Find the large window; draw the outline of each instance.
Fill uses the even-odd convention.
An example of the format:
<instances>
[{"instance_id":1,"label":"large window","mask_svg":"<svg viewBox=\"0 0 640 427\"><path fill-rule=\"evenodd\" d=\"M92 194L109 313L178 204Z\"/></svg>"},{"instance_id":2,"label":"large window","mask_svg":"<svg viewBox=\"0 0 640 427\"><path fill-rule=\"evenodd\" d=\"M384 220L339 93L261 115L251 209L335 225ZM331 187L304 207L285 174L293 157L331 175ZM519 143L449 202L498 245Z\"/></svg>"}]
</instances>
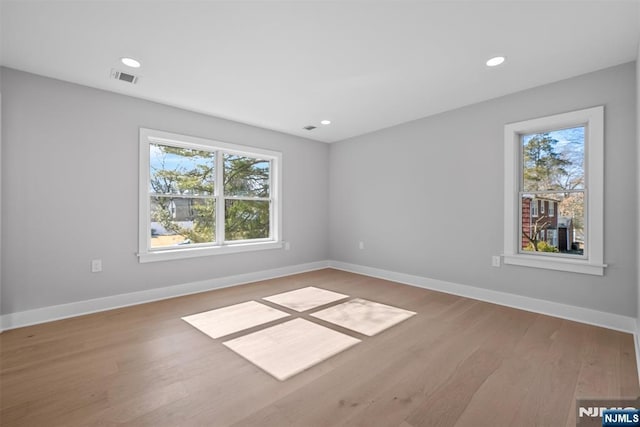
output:
<instances>
[{"instance_id":1,"label":"large window","mask_svg":"<svg viewBox=\"0 0 640 427\"><path fill-rule=\"evenodd\" d=\"M519 265L601 275L604 269L603 256L603 107L598 107L505 125L505 263Z\"/></svg>"},{"instance_id":2,"label":"large window","mask_svg":"<svg viewBox=\"0 0 640 427\"><path fill-rule=\"evenodd\" d=\"M281 247L279 231L280 227L279 169L281 157L279 153L142 128L140 134L140 219L139 256L141 262L153 261Z\"/></svg>"}]
</instances>

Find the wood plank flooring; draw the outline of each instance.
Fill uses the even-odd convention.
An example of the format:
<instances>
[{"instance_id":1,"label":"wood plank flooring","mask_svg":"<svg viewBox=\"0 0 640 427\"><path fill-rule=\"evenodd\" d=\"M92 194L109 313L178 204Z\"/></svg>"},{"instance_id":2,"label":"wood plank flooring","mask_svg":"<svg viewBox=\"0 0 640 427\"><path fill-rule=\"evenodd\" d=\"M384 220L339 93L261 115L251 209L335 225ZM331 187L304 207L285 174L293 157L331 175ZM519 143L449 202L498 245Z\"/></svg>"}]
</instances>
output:
<instances>
[{"instance_id":1,"label":"wood plank flooring","mask_svg":"<svg viewBox=\"0 0 640 427\"><path fill-rule=\"evenodd\" d=\"M377 426L575 426L575 398L634 398L640 395L632 335L335 270L327 269L8 331L0 334L0 425L5 426ZM362 340L361 343L285 381L279 381L180 319L185 316L307 286L313 286L414 311L417 315L371 338L309 316L283 307L272 306ZM247 331L224 338L241 337ZM269 322L275 325L290 318Z\"/></svg>"}]
</instances>

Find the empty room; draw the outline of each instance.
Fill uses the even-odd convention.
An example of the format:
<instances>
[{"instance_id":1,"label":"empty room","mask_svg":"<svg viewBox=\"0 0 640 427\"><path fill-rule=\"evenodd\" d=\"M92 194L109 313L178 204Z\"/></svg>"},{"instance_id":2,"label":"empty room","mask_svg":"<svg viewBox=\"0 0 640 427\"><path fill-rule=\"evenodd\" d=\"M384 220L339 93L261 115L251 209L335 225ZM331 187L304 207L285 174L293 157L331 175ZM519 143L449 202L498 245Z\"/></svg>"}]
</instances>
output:
<instances>
[{"instance_id":1,"label":"empty room","mask_svg":"<svg viewBox=\"0 0 640 427\"><path fill-rule=\"evenodd\" d=\"M640 0L358 1L0 0L0 426L366 426L370 427L471 426L640 426L640 283Z\"/></svg>"}]
</instances>

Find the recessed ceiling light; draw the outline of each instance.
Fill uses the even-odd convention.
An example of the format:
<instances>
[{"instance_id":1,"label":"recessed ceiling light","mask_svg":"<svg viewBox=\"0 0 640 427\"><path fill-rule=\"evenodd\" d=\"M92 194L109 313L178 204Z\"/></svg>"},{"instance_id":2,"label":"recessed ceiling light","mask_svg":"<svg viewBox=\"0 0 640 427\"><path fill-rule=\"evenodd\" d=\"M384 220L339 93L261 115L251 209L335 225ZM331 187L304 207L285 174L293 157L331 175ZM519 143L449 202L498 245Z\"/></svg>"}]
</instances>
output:
<instances>
[{"instance_id":1,"label":"recessed ceiling light","mask_svg":"<svg viewBox=\"0 0 640 427\"><path fill-rule=\"evenodd\" d=\"M331 121L329 120L322 120L320 123L323 125L327 125L331 124Z\"/></svg>"},{"instance_id":2,"label":"recessed ceiling light","mask_svg":"<svg viewBox=\"0 0 640 427\"><path fill-rule=\"evenodd\" d=\"M498 57L494 57L486 61L486 65L490 67L494 67L499 65L503 63L505 61L505 57L501 56L496 56Z\"/></svg>"},{"instance_id":3,"label":"recessed ceiling light","mask_svg":"<svg viewBox=\"0 0 640 427\"><path fill-rule=\"evenodd\" d=\"M126 57L121 58L121 60L123 64L133 68L139 68L141 65L142 64L138 61L132 58Z\"/></svg>"}]
</instances>

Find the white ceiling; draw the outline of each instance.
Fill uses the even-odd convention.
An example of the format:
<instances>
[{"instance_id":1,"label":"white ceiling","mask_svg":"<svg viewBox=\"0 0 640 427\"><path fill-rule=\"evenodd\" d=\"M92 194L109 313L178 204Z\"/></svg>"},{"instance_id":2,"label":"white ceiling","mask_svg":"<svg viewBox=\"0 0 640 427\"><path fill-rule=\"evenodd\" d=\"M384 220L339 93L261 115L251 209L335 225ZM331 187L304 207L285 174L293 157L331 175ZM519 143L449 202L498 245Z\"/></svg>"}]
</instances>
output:
<instances>
[{"instance_id":1,"label":"white ceiling","mask_svg":"<svg viewBox=\"0 0 640 427\"><path fill-rule=\"evenodd\" d=\"M112 1L3 0L1 4L1 62L4 66L155 101L320 141L332 142L550 82L635 60L640 36L640 1L523 1L519 0L485 1L243 1ZM133 86L110 78L111 68L140 75L139 83ZM507 63L489 70L483 63L494 55L506 55ZM130 70L118 61L125 55L142 61L140 70ZM318 124L323 118L333 121L328 127ZM319 126L311 132L301 128L306 125Z\"/></svg>"}]
</instances>

